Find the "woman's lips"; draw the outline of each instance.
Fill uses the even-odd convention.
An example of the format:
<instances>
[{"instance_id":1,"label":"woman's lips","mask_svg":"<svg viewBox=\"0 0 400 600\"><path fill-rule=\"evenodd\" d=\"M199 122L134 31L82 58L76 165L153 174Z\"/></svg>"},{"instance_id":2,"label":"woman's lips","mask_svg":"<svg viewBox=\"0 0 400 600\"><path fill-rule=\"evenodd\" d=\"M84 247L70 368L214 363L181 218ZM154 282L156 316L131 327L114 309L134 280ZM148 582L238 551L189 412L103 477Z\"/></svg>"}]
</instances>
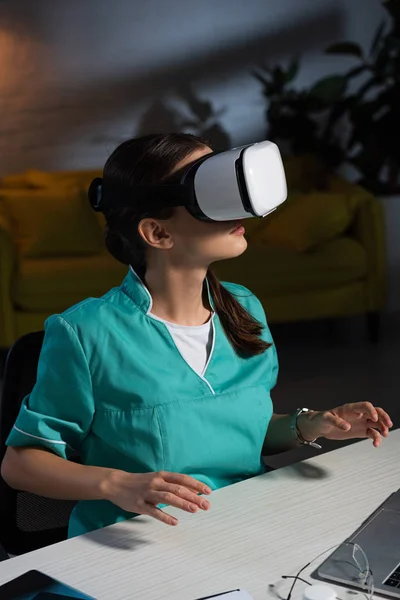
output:
<instances>
[{"instance_id":1,"label":"woman's lips","mask_svg":"<svg viewBox=\"0 0 400 600\"><path fill-rule=\"evenodd\" d=\"M242 224L243 223L238 223L234 229L232 230L231 230L230 234L237 235L242 235L245 233L245 229Z\"/></svg>"}]
</instances>

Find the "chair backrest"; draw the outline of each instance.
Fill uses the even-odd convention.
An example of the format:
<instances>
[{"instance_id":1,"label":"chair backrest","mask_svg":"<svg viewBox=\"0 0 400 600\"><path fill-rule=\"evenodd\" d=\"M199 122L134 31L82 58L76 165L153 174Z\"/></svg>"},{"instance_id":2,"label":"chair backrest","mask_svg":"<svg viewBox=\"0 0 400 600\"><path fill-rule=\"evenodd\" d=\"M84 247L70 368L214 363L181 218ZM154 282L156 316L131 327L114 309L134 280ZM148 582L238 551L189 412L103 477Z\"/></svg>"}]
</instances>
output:
<instances>
[{"instance_id":1,"label":"chair backrest","mask_svg":"<svg viewBox=\"0 0 400 600\"><path fill-rule=\"evenodd\" d=\"M75 502L48 499L32 494L11 489L0 476L0 540L9 554L22 554L53 543L66 539L69 517ZM0 405L0 462L2 461L6 450L5 443L18 414L23 398L33 390L36 381L38 361L45 333L41 331L28 334L17 340L9 352L6 361Z\"/></svg>"}]
</instances>

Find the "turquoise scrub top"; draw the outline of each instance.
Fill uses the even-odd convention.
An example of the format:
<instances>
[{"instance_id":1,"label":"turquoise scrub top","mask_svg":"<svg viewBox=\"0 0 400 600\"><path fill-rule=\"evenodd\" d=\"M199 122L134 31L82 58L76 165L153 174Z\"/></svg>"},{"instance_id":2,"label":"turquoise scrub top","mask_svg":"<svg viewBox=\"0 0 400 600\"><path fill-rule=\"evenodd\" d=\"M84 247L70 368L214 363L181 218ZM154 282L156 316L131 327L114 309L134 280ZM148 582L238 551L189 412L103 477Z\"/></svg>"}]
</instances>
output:
<instances>
[{"instance_id":1,"label":"turquoise scrub top","mask_svg":"<svg viewBox=\"0 0 400 600\"><path fill-rule=\"evenodd\" d=\"M274 344L262 354L240 359L227 339L217 314L213 315L214 342L203 377L198 375L182 357L165 324L150 315L152 301L149 291L131 269L120 287L114 288L101 298L91 298L46 321L44 342L39 361L37 382L31 394L24 399L19 415L7 441L8 446L44 447L66 460L78 452L83 464L118 469L134 473L153 472L162 470L185 473L215 489L258 475L266 470L260 454L273 411L270 392L276 381L278 369L277 357ZM136 516L104 500L78 502L72 514L69 530L71 537ZM249 290L236 284L224 283L224 285L263 326L262 339L272 342L261 303Z\"/></svg>"}]
</instances>

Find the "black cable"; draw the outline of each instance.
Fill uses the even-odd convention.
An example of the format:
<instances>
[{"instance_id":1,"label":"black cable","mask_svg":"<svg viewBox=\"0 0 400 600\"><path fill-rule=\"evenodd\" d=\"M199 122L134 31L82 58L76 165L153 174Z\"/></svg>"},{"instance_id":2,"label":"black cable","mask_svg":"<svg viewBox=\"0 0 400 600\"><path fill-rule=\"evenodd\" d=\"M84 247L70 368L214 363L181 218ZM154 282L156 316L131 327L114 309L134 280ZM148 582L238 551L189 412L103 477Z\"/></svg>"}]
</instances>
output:
<instances>
[{"instance_id":1,"label":"black cable","mask_svg":"<svg viewBox=\"0 0 400 600\"><path fill-rule=\"evenodd\" d=\"M289 593L287 597L287 600L290 600L296 583L300 578L301 573L307 568L311 565L312 561L311 561L301 568L299 572L298 572L296 576L294 576L294 580L290 589Z\"/></svg>"},{"instance_id":2,"label":"black cable","mask_svg":"<svg viewBox=\"0 0 400 600\"><path fill-rule=\"evenodd\" d=\"M282 576L282 579L296 579L296 581L300 581L310 586L312 585L311 583L300 577L296 576L288 576L284 575L286 576Z\"/></svg>"}]
</instances>

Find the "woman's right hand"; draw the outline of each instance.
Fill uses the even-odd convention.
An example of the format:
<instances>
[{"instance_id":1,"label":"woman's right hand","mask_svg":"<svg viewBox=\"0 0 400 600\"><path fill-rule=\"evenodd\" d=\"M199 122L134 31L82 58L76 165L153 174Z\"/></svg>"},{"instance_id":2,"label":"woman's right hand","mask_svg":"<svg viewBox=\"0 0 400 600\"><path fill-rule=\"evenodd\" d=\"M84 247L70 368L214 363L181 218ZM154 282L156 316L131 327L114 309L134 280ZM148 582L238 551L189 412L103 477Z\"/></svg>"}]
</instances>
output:
<instances>
[{"instance_id":1,"label":"woman's right hand","mask_svg":"<svg viewBox=\"0 0 400 600\"><path fill-rule=\"evenodd\" d=\"M208 500L198 494L210 495L211 491L209 487L188 475L164 471L139 474L113 470L103 483L104 498L110 501L124 510L129 512L151 516L169 525L178 525L178 520L174 517L170 516L157 507L158 504L164 504L178 508L187 512L194 513L200 509L207 510L211 507Z\"/></svg>"}]
</instances>

